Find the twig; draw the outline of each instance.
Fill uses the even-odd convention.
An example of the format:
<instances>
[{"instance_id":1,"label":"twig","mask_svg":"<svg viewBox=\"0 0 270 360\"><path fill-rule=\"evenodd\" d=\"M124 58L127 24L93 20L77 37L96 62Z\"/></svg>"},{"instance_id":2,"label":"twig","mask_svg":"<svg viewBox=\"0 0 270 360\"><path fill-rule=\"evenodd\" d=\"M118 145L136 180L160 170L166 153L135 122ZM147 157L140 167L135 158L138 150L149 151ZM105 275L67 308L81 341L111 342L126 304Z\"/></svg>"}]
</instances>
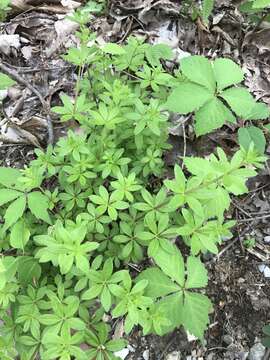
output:
<instances>
[{"instance_id":1,"label":"twig","mask_svg":"<svg viewBox=\"0 0 270 360\"><path fill-rule=\"evenodd\" d=\"M249 217L248 218L250 217L250 213L247 212L241 208L238 204L233 201L232 202L233 206L234 206L241 212L245 215Z\"/></svg>"},{"instance_id":2,"label":"twig","mask_svg":"<svg viewBox=\"0 0 270 360\"><path fill-rule=\"evenodd\" d=\"M33 93L37 96L46 114L47 125L48 133L48 139L47 144L52 144L54 139L52 121L50 115L50 108L48 104L38 90L29 83L28 81L18 74L15 70L11 69L0 61L0 70L1 70L7 75L17 82L25 86Z\"/></svg>"},{"instance_id":3,"label":"twig","mask_svg":"<svg viewBox=\"0 0 270 360\"><path fill-rule=\"evenodd\" d=\"M270 218L270 214L266 214L266 215L255 217L245 219L241 219L237 221L240 223L251 222L258 220L263 220L269 218Z\"/></svg>"}]
</instances>

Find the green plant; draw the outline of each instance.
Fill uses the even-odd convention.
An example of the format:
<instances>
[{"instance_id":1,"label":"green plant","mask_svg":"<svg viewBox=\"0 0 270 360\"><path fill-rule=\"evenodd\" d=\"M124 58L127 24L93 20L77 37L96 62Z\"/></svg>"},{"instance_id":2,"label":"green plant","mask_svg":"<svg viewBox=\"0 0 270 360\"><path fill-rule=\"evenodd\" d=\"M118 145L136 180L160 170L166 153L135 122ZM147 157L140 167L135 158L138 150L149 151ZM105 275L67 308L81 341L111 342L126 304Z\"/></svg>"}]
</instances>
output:
<instances>
[{"instance_id":1,"label":"green plant","mask_svg":"<svg viewBox=\"0 0 270 360\"><path fill-rule=\"evenodd\" d=\"M1 73L0 74L0 90L4 90L15 84L15 81L14 81L9 77L5 74Z\"/></svg>"},{"instance_id":2,"label":"green plant","mask_svg":"<svg viewBox=\"0 0 270 360\"><path fill-rule=\"evenodd\" d=\"M214 8L215 0L203 0L199 6L198 3L193 0L185 0L181 6L181 13L190 15L191 19L194 21L200 18L204 25L204 26L208 26L209 20L209 18L212 14Z\"/></svg>"},{"instance_id":3,"label":"green plant","mask_svg":"<svg viewBox=\"0 0 270 360\"><path fill-rule=\"evenodd\" d=\"M256 243L256 242L255 238L252 238L248 237L243 241L243 245L248 249L250 249L254 247Z\"/></svg>"},{"instance_id":4,"label":"green plant","mask_svg":"<svg viewBox=\"0 0 270 360\"><path fill-rule=\"evenodd\" d=\"M126 45L108 44L100 48L83 24L83 15L76 13L75 18L81 25L79 36L81 43L80 47L70 49L64 57L78 68L79 75L74 94L61 96L63 105L53 107L63 121L76 120L79 128L79 134L71 131L46 151L36 150L36 158L23 170L0 167L1 226L0 293L1 342L0 350L6 359L13 359L16 353L24 360L34 359L37 355L43 360L56 359L116 359L114 353L126 345L124 340L110 340L111 328L103 323L108 313L114 319L123 318L125 333L130 333L135 326L140 326L145 334L154 333L162 335L181 325L202 340L208 324L212 303L201 291L207 284L207 272L199 256L208 251L216 254L222 239L231 237L232 221L224 221L225 211L230 207L230 195L241 195L248 191L245 183L248 178L254 176L265 160L254 148L253 144L246 150L242 148L229 160L221 148L207 158L184 158L184 170L176 163L172 178L165 178L164 152L169 149L168 138L169 115L164 106L171 87L177 85L180 79L164 72L161 59L169 59L172 51L164 45L153 47L136 38L129 38ZM143 259L145 266L138 276L130 269L131 263L140 263ZM191 253L185 260L175 242L181 241ZM88 47L89 37L93 40L93 45ZM143 76L142 68L148 69Z\"/></svg>"},{"instance_id":5,"label":"green plant","mask_svg":"<svg viewBox=\"0 0 270 360\"><path fill-rule=\"evenodd\" d=\"M249 0L240 5L240 10L247 13L255 13L260 12L264 9L269 7L270 5L270 1L268 0Z\"/></svg>"},{"instance_id":6,"label":"green plant","mask_svg":"<svg viewBox=\"0 0 270 360\"><path fill-rule=\"evenodd\" d=\"M10 0L1 0L0 7L0 21L4 21L6 17L7 13L10 9L9 4L10 6Z\"/></svg>"},{"instance_id":7,"label":"green plant","mask_svg":"<svg viewBox=\"0 0 270 360\"><path fill-rule=\"evenodd\" d=\"M214 8L214 5L215 1L213 0L204 0L202 6L202 13L201 11L203 21L207 24L208 22L209 16L211 15Z\"/></svg>"},{"instance_id":8,"label":"green plant","mask_svg":"<svg viewBox=\"0 0 270 360\"><path fill-rule=\"evenodd\" d=\"M269 348L270 348L270 325L265 325L262 330L264 335L266 336L262 339L262 341L263 345Z\"/></svg>"},{"instance_id":9,"label":"green plant","mask_svg":"<svg viewBox=\"0 0 270 360\"><path fill-rule=\"evenodd\" d=\"M169 97L166 106L169 110L184 114L195 111L195 131L197 136L205 134L224 125L227 122L236 123L236 116L246 121L265 119L269 117L270 112L268 107L263 103L257 103L245 87L235 86L244 80L244 75L240 67L229 59L216 59L213 63L201 56L191 56L181 60L181 73L178 82ZM266 141L263 132L259 127L249 126L240 128L238 134L240 145L248 149L252 141L259 152L264 153ZM181 98L186 100L181 103Z\"/></svg>"}]
</instances>

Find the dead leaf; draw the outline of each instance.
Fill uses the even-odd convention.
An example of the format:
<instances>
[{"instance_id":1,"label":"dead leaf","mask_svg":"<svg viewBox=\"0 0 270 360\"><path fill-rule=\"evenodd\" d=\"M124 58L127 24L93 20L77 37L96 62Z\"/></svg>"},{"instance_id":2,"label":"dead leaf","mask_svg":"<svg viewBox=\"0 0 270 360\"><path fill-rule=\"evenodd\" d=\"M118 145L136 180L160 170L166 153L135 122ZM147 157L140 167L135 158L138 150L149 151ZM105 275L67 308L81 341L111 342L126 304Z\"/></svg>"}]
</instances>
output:
<instances>
[{"instance_id":1,"label":"dead leaf","mask_svg":"<svg viewBox=\"0 0 270 360\"><path fill-rule=\"evenodd\" d=\"M20 37L18 34L13 35L3 34L4 35L0 35L0 52L5 55L8 56L10 56L12 52L12 48L13 49L19 50L21 46Z\"/></svg>"}]
</instances>

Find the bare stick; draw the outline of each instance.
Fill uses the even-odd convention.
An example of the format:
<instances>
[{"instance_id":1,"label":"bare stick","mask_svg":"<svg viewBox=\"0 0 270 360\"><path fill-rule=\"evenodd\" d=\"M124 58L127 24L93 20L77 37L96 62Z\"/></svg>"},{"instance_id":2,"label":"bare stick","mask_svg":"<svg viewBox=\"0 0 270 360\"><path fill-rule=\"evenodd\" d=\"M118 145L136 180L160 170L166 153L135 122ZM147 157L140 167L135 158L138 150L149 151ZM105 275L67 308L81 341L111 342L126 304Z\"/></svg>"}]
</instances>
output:
<instances>
[{"instance_id":1,"label":"bare stick","mask_svg":"<svg viewBox=\"0 0 270 360\"><path fill-rule=\"evenodd\" d=\"M52 121L50 115L50 108L48 104L38 90L34 87L25 79L16 72L15 70L11 69L7 66L1 62L0 63L0 68L3 72L4 73L20 84L24 85L25 86L33 93L37 96L41 103L44 111L45 111L46 115L47 122L48 136L48 144L52 144L54 139Z\"/></svg>"}]
</instances>

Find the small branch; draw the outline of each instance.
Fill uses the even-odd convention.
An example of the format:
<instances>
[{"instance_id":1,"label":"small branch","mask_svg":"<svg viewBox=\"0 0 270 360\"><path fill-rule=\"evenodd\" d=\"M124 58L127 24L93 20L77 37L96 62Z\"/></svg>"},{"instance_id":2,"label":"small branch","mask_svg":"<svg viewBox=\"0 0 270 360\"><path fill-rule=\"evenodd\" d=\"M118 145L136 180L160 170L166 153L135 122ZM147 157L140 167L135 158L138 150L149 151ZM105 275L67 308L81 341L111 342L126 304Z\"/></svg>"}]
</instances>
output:
<instances>
[{"instance_id":1,"label":"small branch","mask_svg":"<svg viewBox=\"0 0 270 360\"><path fill-rule=\"evenodd\" d=\"M33 93L37 96L39 100L42 105L43 109L46 114L47 125L48 131L48 139L47 144L52 144L54 139L52 121L50 115L50 108L48 104L38 90L34 87L25 79L16 72L15 70L11 69L0 61L0 70L4 73L9 76L18 83L25 86Z\"/></svg>"},{"instance_id":2,"label":"small branch","mask_svg":"<svg viewBox=\"0 0 270 360\"><path fill-rule=\"evenodd\" d=\"M270 218L270 214L269 213L261 216L256 217L252 217L244 219L239 219L238 222L239 223L252 222L258 220L262 220Z\"/></svg>"}]
</instances>

